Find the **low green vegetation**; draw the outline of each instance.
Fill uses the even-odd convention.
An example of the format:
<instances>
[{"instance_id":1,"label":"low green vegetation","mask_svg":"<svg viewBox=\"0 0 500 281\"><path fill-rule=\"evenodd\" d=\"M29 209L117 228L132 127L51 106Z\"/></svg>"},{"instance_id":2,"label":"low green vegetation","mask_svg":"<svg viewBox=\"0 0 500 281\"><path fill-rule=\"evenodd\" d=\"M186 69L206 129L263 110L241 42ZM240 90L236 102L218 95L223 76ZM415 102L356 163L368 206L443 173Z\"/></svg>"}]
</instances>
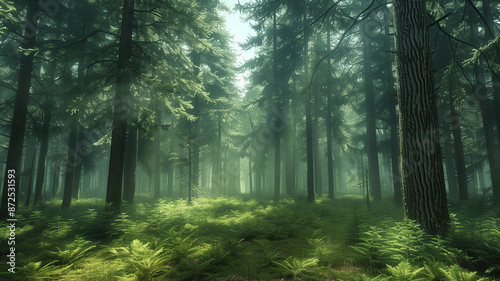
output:
<instances>
[{"instance_id":1,"label":"low green vegetation","mask_svg":"<svg viewBox=\"0 0 500 281\"><path fill-rule=\"evenodd\" d=\"M366 207L361 198L345 197L331 201L323 198L314 204L286 199L278 203L230 198L198 199L189 207L185 200L137 203L133 206L125 206L121 214L112 217L103 211L101 200L85 199L74 202L72 213L61 211L59 201L45 202L36 209L20 209L16 231L16 274L9 273L3 264L0 280L403 280L494 280L500 273L500 220L497 212L486 202L473 202L453 210L451 232L446 238L427 236L413 221L403 220L401 209L386 202ZM9 234L4 230L3 238Z\"/></svg>"}]
</instances>

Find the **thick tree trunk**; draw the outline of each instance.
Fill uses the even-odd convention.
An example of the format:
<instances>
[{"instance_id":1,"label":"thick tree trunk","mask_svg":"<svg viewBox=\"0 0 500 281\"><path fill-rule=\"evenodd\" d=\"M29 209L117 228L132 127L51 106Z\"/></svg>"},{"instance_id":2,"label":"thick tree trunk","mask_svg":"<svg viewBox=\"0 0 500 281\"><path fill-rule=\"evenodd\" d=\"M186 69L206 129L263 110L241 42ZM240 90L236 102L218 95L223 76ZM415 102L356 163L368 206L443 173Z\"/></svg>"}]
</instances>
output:
<instances>
[{"instance_id":1,"label":"thick tree trunk","mask_svg":"<svg viewBox=\"0 0 500 281\"><path fill-rule=\"evenodd\" d=\"M7 155L2 194L2 198L0 212L0 218L9 216L13 213L8 212L9 203L17 209L19 198L19 186L16 180L12 181L12 175L9 179L9 175L13 174L17 180L21 173L21 166L23 150L23 141L25 132L26 120L28 110L29 92L31 85L31 78L35 53L33 50L28 53L22 52L21 57L14 105L14 109L10 134L9 145ZM38 5L38 1L34 0L29 0L27 3L26 22L24 34L24 41L22 44L23 49L33 49L35 45L37 30L37 22L38 18L35 15ZM15 197L7 196L14 192ZM10 201L9 198L15 199Z\"/></svg>"},{"instance_id":2,"label":"thick tree trunk","mask_svg":"<svg viewBox=\"0 0 500 281\"><path fill-rule=\"evenodd\" d=\"M111 146L109 169L106 198L107 210L120 212L121 207L123 168L125 145L127 126L127 100L131 99L130 92L130 82L131 84L130 70L132 51L133 17L134 7L134 0L124 0L121 26L121 30L118 59L118 71L116 89L116 93L114 101L113 124Z\"/></svg>"},{"instance_id":3,"label":"thick tree trunk","mask_svg":"<svg viewBox=\"0 0 500 281\"><path fill-rule=\"evenodd\" d=\"M378 154L376 132L375 97L371 64L370 43L370 39L366 34L371 31L368 30L369 26L366 21L363 21L363 27L364 31L363 42L364 72L365 99L366 119L367 147L368 163L369 183L369 187L372 195L376 201L382 200L381 199L380 172L378 158Z\"/></svg>"},{"instance_id":4,"label":"thick tree trunk","mask_svg":"<svg viewBox=\"0 0 500 281\"><path fill-rule=\"evenodd\" d=\"M45 175L46 167L46 161L48 149L49 137L49 131L51 119L52 109L49 101L48 100L44 106L44 112L43 125L40 137L41 142L40 151L38 159L38 168L36 182L35 186L34 203L35 204L42 200L42 196L44 188Z\"/></svg>"},{"instance_id":5,"label":"thick tree trunk","mask_svg":"<svg viewBox=\"0 0 500 281\"><path fill-rule=\"evenodd\" d=\"M435 92L430 54L428 24L426 18L426 4L424 0L407 1L403 0L394 0L394 11L396 38L396 54L398 85L398 98L400 113L402 180L404 192L404 207L406 217L417 221L428 234L446 234L449 221L446 193L439 138L439 132Z\"/></svg>"}]
</instances>

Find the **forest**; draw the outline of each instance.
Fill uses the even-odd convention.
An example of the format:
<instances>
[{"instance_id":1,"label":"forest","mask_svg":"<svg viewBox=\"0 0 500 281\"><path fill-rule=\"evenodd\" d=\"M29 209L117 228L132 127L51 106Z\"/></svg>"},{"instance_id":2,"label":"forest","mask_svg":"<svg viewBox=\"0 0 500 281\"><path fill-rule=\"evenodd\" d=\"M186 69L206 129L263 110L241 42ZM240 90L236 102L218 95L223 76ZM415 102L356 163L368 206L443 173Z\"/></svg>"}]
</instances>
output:
<instances>
[{"instance_id":1,"label":"forest","mask_svg":"<svg viewBox=\"0 0 500 281\"><path fill-rule=\"evenodd\" d=\"M80 0L0 0L0 167L1 173L0 238L0 280L247 280L496 280L500 275L500 1L490 0L437 1L432 0Z\"/></svg>"}]
</instances>

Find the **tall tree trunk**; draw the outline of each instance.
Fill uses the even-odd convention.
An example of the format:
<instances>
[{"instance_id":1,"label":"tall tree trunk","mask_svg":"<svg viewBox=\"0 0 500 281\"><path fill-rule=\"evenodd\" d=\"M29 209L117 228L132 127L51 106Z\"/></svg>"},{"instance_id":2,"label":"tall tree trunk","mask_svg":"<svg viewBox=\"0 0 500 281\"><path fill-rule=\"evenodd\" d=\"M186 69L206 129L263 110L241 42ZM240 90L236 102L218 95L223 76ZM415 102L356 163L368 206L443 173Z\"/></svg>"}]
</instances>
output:
<instances>
[{"instance_id":1,"label":"tall tree trunk","mask_svg":"<svg viewBox=\"0 0 500 281\"><path fill-rule=\"evenodd\" d=\"M161 175L161 163L160 161L162 153L161 154L160 137L160 131L157 131L156 134L154 142L154 150L155 148L154 161L155 165L154 172L154 198L156 199L160 199L161 194L161 183L160 179ZM159 110L157 110L157 122L161 124L161 116Z\"/></svg>"},{"instance_id":2,"label":"tall tree trunk","mask_svg":"<svg viewBox=\"0 0 500 281\"><path fill-rule=\"evenodd\" d=\"M304 28L304 90L307 92L305 101L306 105L306 151L307 173L307 186L308 202L315 202L314 176L313 141L311 110L311 92L308 86L309 73L308 66L309 57L308 54L309 35L307 17L307 0L304 4L303 24Z\"/></svg>"},{"instance_id":3,"label":"tall tree trunk","mask_svg":"<svg viewBox=\"0 0 500 281\"><path fill-rule=\"evenodd\" d=\"M491 70L491 82L493 95L493 99L494 105L496 109L493 114L496 122L497 132L500 132L500 71L496 70ZM484 18L486 22L486 32L485 32L487 40L493 40L497 37L495 26L494 19L491 11L495 11L494 5L491 0L483 0L483 12ZM494 58L494 65L500 65L500 46L498 43L494 45L497 54ZM497 160L500 161L500 153L497 146ZM500 194L497 194L498 198L496 197L497 202L500 202ZM497 133L498 142L500 142L500 133Z\"/></svg>"},{"instance_id":4,"label":"tall tree trunk","mask_svg":"<svg viewBox=\"0 0 500 281\"><path fill-rule=\"evenodd\" d=\"M52 181L52 198L55 198L56 195L59 187L60 167L60 163L56 158L53 163L53 168L52 172L53 176ZM59 138L56 139L55 147L55 151L54 155L56 155L58 154L59 146Z\"/></svg>"},{"instance_id":5,"label":"tall tree trunk","mask_svg":"<svg viewBox=\"0 0 500 281\"><path fill-rule=\"evenodd\" d=\"M453 161L453 155L451 149L452 146L450 137L450 133L448 129L448 124L443 124L443 132L445 132L443 145L444 147L444 160L446 164L446 172L449 194L449 201L453 201L456 202L459 198L459 193L458 182L457 182L455 161Z\"/></svg>"},{"instance_id":6,"label":"tall tree trunk","mask_svg":"<svg viewBox=\"0 0 500 281\"><path fill-rule=\"evenodd\" d=\"M130 76L130 70L132 51L133 17L134 9L134 0L124 0L121 26L121 30L118 59L118 71L116 89L116 93L114 101L113 124L111 146L109 169L106 198L107 209L111 211L121 212L123 166L127 125L127 100L131 99L130 90L131 77Z\"/></svg>"},{"instance_id":7,"label":"tall tree trunk","mask_svg":"<svg viewBox=\"0 0 500 281\"><path fill-rule=\"evenodd\" d=\"M138 142L138 129L136 124L133 124L128 131L126 144L125 159L124 163L123 196L123 200L129 204L134 204L135 199L136 183L136 170L137 164Z\"/></svg>"},{"instance_id":8,"label":"tall tree trunk","mask_svg":"<svg viewBox=\"0 0 500 281\"><path fill-rule=\"evenodd\" d=\"M335 168L333 164L333 135L332 137L333 129L332 118L333 96L333 79L332 75L333 73L331 65L332 64L331 57L329 55L327 63L328 68L327 73L328 76L327 81L327 110L326 119L327 141L327 155L328 177L328 196L331 200L335 198L334 183L334 176ZM331 36L330 31L333 26L329 26L327 33L327 49L329 54L331 51Z\"/></svg>"},{"instance_id":9,"label":"tall tree trunk","mask_svg":"<svg viewBox=\"0 0 500 281\"><path fill-rule=\"evenodd\" d=\"M273 125L274 127L274 150L275 154L274 165L274 194L273 198L275 202L280 200L280 184L281 180L280 178L281 170L280 172L281 162L281 147L280 140L281 142L280 131L281 123L278 114L281 114L281 96L279 92L278 85L278 72L277 68L278 64L277 59L277 36L276 15L276 11L274 11L273 18L273 88L275 97L277 101L274 115L275 121Z\"/></svg>"},{"instance_id":10,"label":"tall tree trunk","mask_svg":"<svg viewBox=\"0 0 500 281\"><path fill-rule=\"evenodd\" d=\"M371 194L377 202L381 199L380 172L378 158L378 154L376 132L375 94L374 91L373 78L371 66L370 40L367 34L369 26L365 20L362 27L364 32L363 41L364 74L365 97L366 119L367 147L368 163L369 183ZM366 5L367 1L363 1Z\"/></svg>"},{"instance_id":11,"label":"tall tree trunk","mask_svg":"<svg viewBox=\"0 0 500 281\"><path fill-rule=\"evenodd\" d=\"M82 168L83 160L81 156L83 151L79 151L83 148L82 145L83 141L84 143L84 136L82 130L84 129L80 126L78 126L77 132L77 139L75 148L77 157L78 157L78 161L75 164L73 178L73 183L72 187L73 189L72 194L72 198L76 200L80 199L81 186L80 184L81 180Z\"/></svg>"},{"instance_id":12,"label":"tall tree trunk","mask_svg":"<svg viewBox=\"0 0 500 281\"><path fill-rule=\"evenodd\" d=\"M490 107L491 101L489 100L485 85L486 81L483 67L481 63L481 59L479 59L479 64L475 66L474 71L475 83L475 87L474 91L479 103L483 126L484 130L486 147L488 156L488 161L490 168L491 181L492 185L493 197L495 203L500 203L500 169L499 167L500 157L498 157L498 147L495 143L493 129L493 113ZM479 40L480 38L478 34L478 25L472 20L470 25L471 33L471 40Z\"/></svg>"},{"instance_id":13,"label":"tall tree trunk","mask_svg":"<svg viewBox=\"0 0 500 281\"><path fill-rule=\"evenodd\" d=\"M22 181L27 183L25 207L30 205L33 190L33 186L35 175L35 170L36 154L38 143L37 137L33 134L28 141L28 145L29 145L31 151L29 151L30 153L26 155L25 159L28 163L25 162L24 168L30 167L28 169L29 173L26 174L26 178Z\"/></svg>"},{"instance_id":14,"label":"tall tree trunk","mask_svg":"<svg viewBox=\"0 0 500 281\"><path fill-rule=\"evenodd\" d=\"M25 131L27 113L28 113L29 92L31 85L31 78L33 66L33 62L35 55L35 50L27 52L21 52L20 68L19 69L12 122L4 178L2 194L2 199L0 209L0 219L15 214L7 212L9 203L13 204L14 208L17 209L19 198L19 187L17 181L9 181L9 175L13 173L17 179L21 173L21 166L23 150L23 142ZM38 16L34 17L38 6L38 1L34 0L28 0L27 5L25 28L23 39L22 48L26 50L33 49L35 45L37 30L37 24ZM8 194L14 192L16 197L9 197ZM14 202L8 202L9 198L13 198Z\"/></svg>"},{"instance_id":15,"label":"tall tree trunk","mask_svg":"<svg viewBox=\"0 0 500 281\"><path fill-rule=\"evenodd\" d=\"M249 193L251 194L253 193L253 189L252 174L252 162L250 158L248 158L249 174Z\"/></svg>"},{"instance_id":16,"label":"tall tree trunk","mask_svg":"<svg viewBox=\"0 0 500 281\"><path fill-rule=\"evenodd\" d=\"M257 197L260 197L262 194L262 169L264 154L265 153L263 149L261 150L257 150L256 148L256 158L254 167L255 173L255 192Z\"/></svg>"},{"instance_id":17,"label":"tall tree trunk","mask_svg":"<svg viewBox=\"0 0 500 281\"><path fill-rule=\"evenodd\" d=\"M390 123L391 166L393 190L393 200L396 205L401 205L403 200L402 195L401 177L400 173L399 154L398 146L399 142L398 137L398 126L397 103L397 97L391 98L389 103ZM394 46L391 39L389 27L390 25L389 9L384 9L385 46L387 59L385 60L388 64L386 70L386 90L388 95L396 95L396 91L394 88L394 77L392 71L392 62L394 59L390 51L392 50L391 46Z\"/></svg>"},{"instance_id":18,"label":"tall tree trunk","mask_svg":"<svg viewBox=\"0 0 500 281\"><path fill-rule=\"evenodd\" d=\"M167 198L173 198L174 193L173 192L174 187L173 182L174 172L173 174L174 169L173 164L170 158L174 152L174 142L172 136L170 139L170 146L169 155L169 159L167 159L168 166L167 177Z\"/></svg>"},{"instance_id":19,"label":"tall tree trunk","mask_svg":"<svg viewBox=\"0 0 500 281\"><path fill-rule=\"evenodd\" d=\"M78 157L76 149L78 119L77 115L73 114L70 118L70 130L68 142L68 149L66 166L65 173L64 189L63 200L61 208L65 209L70 207L72 199L74 176L74 172L78 161Z\"/></svg>"},{"instance_id":20,"label":"tall tree trunk","mask_svg":"<svg viewBox=\"0 0 500 281\"><path fill-rule=\"evenodd\" d=\"M290 117L291 107L295 105L290 101L287 100L286 113L287 118L289 118L290 123L285 129L286 138L284 138L285 150L284 148L285 154L285 164L284 162L286 176L285 178L286 194L291 197L295 197L295 183L296 179L295 166L295 151L293 148L293 143L295 139L294 134L295 136L295 122L293 122L293 114L291 119Z\"/></svg>"},{"instance_id":21,"label":"tall tree trunk","mask_svg":"<svg viewBox=\"0 0 500 281\"><path fill-rule=\"evenodd\" d=\"M27 149L24 158L24 163L22 172L19 178L18 183L20 187L20 192L24 193L24 197L26 204L24 205L29 206L31 198L31 189L34 187L32 182L34 171L34 161L36 152L37 144L37 137L35 133L31 133L25 138L27 139L26 144ZM27 195L29 190L29 196Z\"/></svg>"},{"instance_id":22,"label":"tall tree trunk","mask_svg":"<svg viewBox=\"0 0 500 281\"><path fill-rule=\"evenodd\" d=\"M455 161L458 181L459 199L462 200L468 200L469 198L467 183L467 174L466 170L464 150L462 140L462 134L460 122L460 117L456 109L454 104L455 100L454 97L453 92L455 92L455 87L451 75L449 76L448 83L448 94L451 116L451 129L453 136L453 143L455 154Z\"/></svg>"},{"instance_id":23,"label":"tall tree trunk","mask_svg":"<svg viewBox=\"0 0 500 281\"><path fill-rule=\"evenodd\" d=\"M35 186L34 203L35 204L42 200L42 196L44 188L45 175L46 167L46 161L48 149L49 137L49 131L51 119L52 109L50 104L50 100L47 100L44 106L43 105L44 111L43 125L40 137L41 143L39 156L38 159L38 168L36 182Z\"/></svg>"},{"instance_id":24,"label":"tall tree trunk","mask_svg":"<svg viewBox=\"0 0 500 281\"><path fill-rule=\"evenodd\" d=\"M446 234L449 221L446 193L439 138L439 131L429 41L428 24L426 18L426 0L407 1L403 0L393 0L396 37L396 54L398 85L398 98L400 113L402 180L404 192L404 207L406 217L417 221L427 234Z\"/></svg>"},{"instance_id":25,"label":"tall tree trunk","mask_svg":"<svg viewBox=\"0 0 500 281\"><path fill-rule=\"evenodd\" d=\"M199 95L196 94L194 98L194 116L198 118L193 122L193 130L194 128L192 146L193 154L192 164L193 166L193 176L192 180L193 188L198 189L199 185L200 167L200 149L199 136L200 124L201 120L200 117L201 113L200 112L200 108L201 104ZM193 56L194 72L194 76L196 77L200 74L201 57L201 53L194 52Z\"/></svg>"}]
</instances>

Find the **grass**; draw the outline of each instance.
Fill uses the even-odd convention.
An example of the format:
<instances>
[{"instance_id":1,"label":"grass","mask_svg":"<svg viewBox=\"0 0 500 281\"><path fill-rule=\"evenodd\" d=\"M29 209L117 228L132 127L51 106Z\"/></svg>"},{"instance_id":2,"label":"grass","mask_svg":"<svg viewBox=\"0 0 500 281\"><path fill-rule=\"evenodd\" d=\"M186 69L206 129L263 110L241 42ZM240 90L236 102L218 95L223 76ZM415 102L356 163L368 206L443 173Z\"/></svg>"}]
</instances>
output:
<instances>
[{"instance_id":1,"label":"grass","mask_svg":"<svg viewBox=\"0 0 500 281\"><path fill-rule=\"evenodd\" d=\"M312 204L300 201L284 200L278 203L222 197L198 199L190 207L185 200L150 202L144 201L133 206L124 206L121 214L112 217L105 212L99 199L83 199L75 202L69 212L59 210L60 200L45 202L36 209L20 209L16 229L16 274L9 273L3 262L0 280L244 280L494 280L500 273L500 223L497 213L487 202L471 202L453 210L452 232L447 238L426 236L414 222L403 220L401 209L386 202L372 205L370 211L365 207L361 198L346 197L333 201L323 198ZM2 243L0 249L4 252L7 243ZM9 234L4 231L3 239Z\"/></svg>"}]
</instances>

